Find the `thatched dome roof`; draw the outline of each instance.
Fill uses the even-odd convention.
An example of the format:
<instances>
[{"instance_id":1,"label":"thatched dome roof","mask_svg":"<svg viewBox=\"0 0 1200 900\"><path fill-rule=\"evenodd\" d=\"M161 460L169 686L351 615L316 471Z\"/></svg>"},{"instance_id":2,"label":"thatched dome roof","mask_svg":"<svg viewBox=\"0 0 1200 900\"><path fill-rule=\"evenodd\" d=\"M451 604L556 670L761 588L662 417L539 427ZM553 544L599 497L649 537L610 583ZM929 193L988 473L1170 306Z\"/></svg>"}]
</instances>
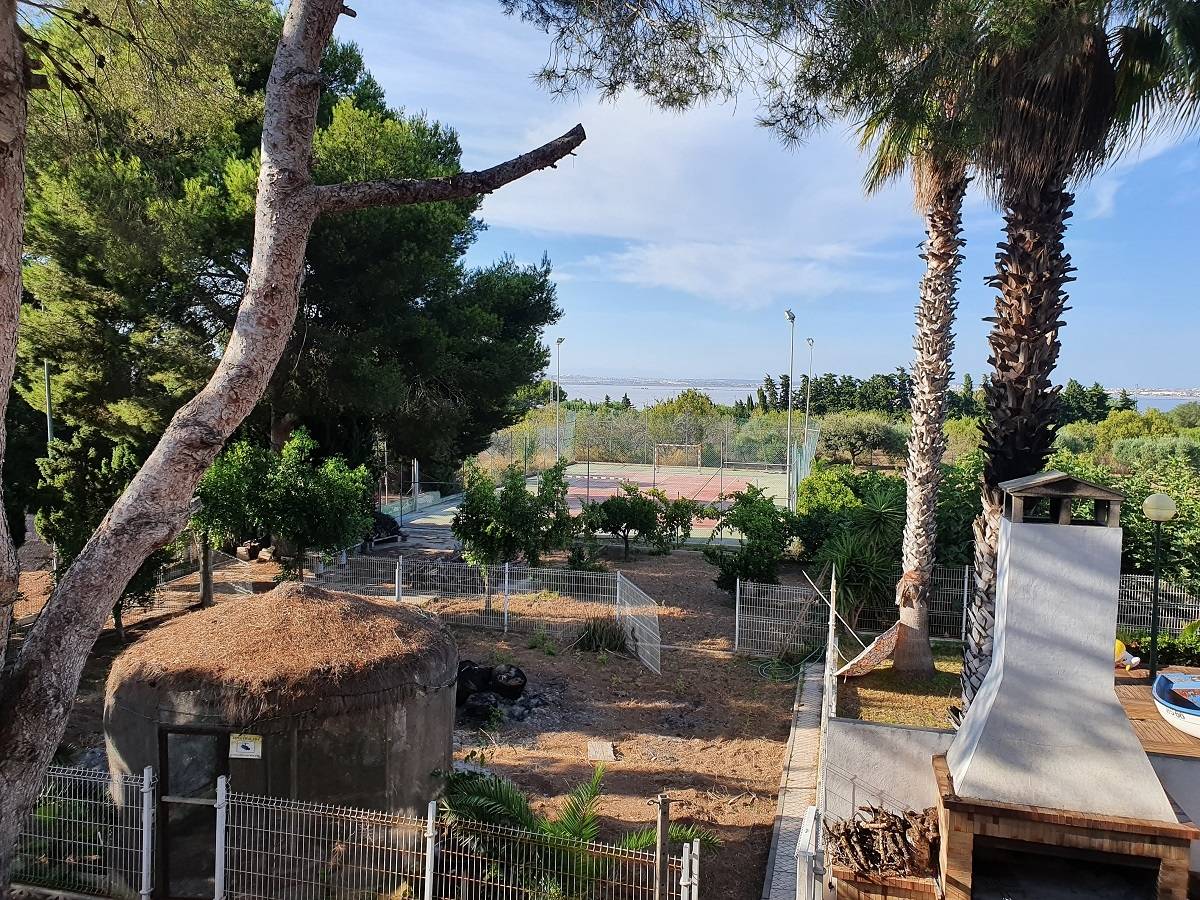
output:
<instances>
[{"instance_id":1,"label":"thatched dome roof","mask_svg":"<svg viewBox=\"0 0 1200 900\"><path fill-rule=\"evenodd\" d=\"M117 657L107 681L107 713L121 707L148 716L157 708L182 711L181 707L237 725L259 724L284 717L368 708L392 702L403 692L440 689L455 681L458 651L450 633L432 617L392 602L286 582L267 593L188 613L156 627Z\"/></svg>"}]
</instances>

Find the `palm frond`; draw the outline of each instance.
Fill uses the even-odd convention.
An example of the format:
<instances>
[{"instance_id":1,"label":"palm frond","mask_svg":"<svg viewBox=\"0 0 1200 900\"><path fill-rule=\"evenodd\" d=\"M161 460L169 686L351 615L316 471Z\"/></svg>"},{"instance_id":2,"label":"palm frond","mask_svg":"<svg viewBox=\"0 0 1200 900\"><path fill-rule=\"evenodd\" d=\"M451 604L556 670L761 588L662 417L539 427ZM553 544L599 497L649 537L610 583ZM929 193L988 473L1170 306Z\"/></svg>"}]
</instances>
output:
<instances>
[{"instance_id":1,"label":"palm frond","mask_svg":"<svg viewBox=\"0 0 1200 900\"><path fill-rule=\"evenodd\" d=\"M571 792L559 814L552 819L544 822L542 826L544 832L552 836L590 843L595 841L599 835L599 817L598 810L603 778L603 766L598 765L589 781L582 783Z\"/></svg>"},{"instance_id":2,"label":"palm frond","mask_svg":"<svg viewBox=\"0 0 1200 900\"><path fill-rule=\"evenodd\" d=\"M448 821L466 820L538 831L542 830L543 821L532 809L526 796L513 782L500 776L471 773L455 773L449 777L445 794L441 802Z\"/></svg>"},{"instance_id":3,"label":"palm frond","mask_svg":"<svg viewBox=\"0 0 1200 900\"><path fill-rule=\"evenodd\" d=\"M671 844L688 844L698 839L705 849L712 849L721 846L722 842L714 831L692 823L673 823L669 826L668 839ZM636 851L645 851L655 846L657 838L657 829L651 826L633 831L623 836L618 843L624 849Z\"/></svg>"}]
</instances>

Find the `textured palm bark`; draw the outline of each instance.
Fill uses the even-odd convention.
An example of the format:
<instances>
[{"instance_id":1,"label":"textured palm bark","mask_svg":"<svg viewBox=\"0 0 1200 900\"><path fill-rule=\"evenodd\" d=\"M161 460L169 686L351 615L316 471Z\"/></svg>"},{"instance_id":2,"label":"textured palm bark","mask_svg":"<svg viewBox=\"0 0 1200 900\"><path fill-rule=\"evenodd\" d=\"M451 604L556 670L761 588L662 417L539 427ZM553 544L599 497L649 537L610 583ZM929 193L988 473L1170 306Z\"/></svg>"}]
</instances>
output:
<instances>
[{"instance_id":1,"label":"textured palm bark","mask_svg":"<svg viewBox=\"0 0 1200 900\"><path fill-rule=\"evenodd\" d=\"M967 615L967 633L962 680L964 713L982 683L990 664L994 633L997 548L1002 499L998 489L1000 482L1040 472L1051 454L1057 418L1059 388L1050 381L1061 349L1058 335L1067 301L1066 285L1073 280L1070 257L1065 251L1063 239L1074 196L1065 190L1065 177L1054 177L1040 189L1005 198L1006 241L998 245L996 274L988 282L998 290L989 341L993 373L983 386L988 415L983 424L984 469L982 493L983 512L975 524L975 588Z\"/></svg>"},{"instance_id":2,"label":"textured palm bark","mask_svg":"<svg viewBox=\"0 0 1200 900\"><path fill-rule=\"evenodd\" d=\"M893 668L910 674L931 675L934 671L928 626L930 586L935 559L937 502L946 442L944 426L954 344L953 329L959 268L962 261L961 212L967 181L963 166L944 162L927 174L934 187L926 212L927 241L922 255L926 262L916 314L915 359L911 374L911 424L906 471L906 516L902 553L903 574L895 590L900 623L893 655Z\"/></svg>"},{"instance_id":3,"label":"textured palm bark","mask_svg":"<svg viewBox=\"0 0 1200 900\"><path fill-rule=\"evenodd\" d=\"M539 149L487 171L440 179L373 182L347 197L341 186L317 187L312 182L309 166L320 86L320 59L343 7L341 0L293 0L288 9L267 87L251 268L230 341L209 383L175 415L151 455L56 586L8 675L0 683L0 854L0 896L7 885L17 830L34 803L46 768L62 736L87 656L122 590L145 559L176 536L185 525L195 486L231 433L261 398L294 325L308 234L316 217L326 207L343 212L373 204L395 205L444 200L492 190L562 159L585 139L580 127ZM6 133L24 134L23 126L14 130L12 118L0 122ZM16 335L15 321L4 333L4 340Z\"/></svg>"},{"instance_id":4,"label":"textured palm bark","mask_svg":"<svg viewBox=\"0 0 1200 900\"><path fill-rule=\"evenodd\" d=\"M16 0L0 0L0 467L3 462L7 442L6 413L15 365L21 290L21 260L23 237L25 142L29 74L27 61L20 42L17 19ZM4 508L4 497L0 486L0 673L3 669L18 585L19 564Z\"/></svg>"}]
</instances>

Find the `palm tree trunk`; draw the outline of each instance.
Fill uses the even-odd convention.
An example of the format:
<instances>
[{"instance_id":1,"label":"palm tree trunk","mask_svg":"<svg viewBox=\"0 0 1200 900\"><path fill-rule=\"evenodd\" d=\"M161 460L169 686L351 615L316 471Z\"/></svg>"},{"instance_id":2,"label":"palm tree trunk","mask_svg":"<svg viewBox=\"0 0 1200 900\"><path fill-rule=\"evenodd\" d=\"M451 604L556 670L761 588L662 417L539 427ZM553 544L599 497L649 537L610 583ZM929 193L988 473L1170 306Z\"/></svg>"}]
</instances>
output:
<instances>
[{"instance_id":1,"label":"palm tree trunk","mask_svg":"<svg viewBox=\"0 0 1200 900\"><path fill-rule=\"evenodd\" d=\"M1067 299L1065 287L1072 279L1073 266L1062 242L1074 197L1065 190L1065 175L1050 178L1040 188L1005 197L1006 240L999 245L996 274L988 282L998 290L989 341L993 373L983 386L988 415L983 424L984 469L982 490L983 512L975 524L975 590L969 611L962 683L964 713L990 668L994 626L997 547L1002 500L998 485L1007 480L1036 473L1043 468L1052 451L1056 426L1059 389L1050 382L1061 347L1058 336Z\"/></svg>"},{"instance_id":2,"label":"palm tree trunk","mask_svg":"<svg viewBox=\"0 0 1200 900\"><path fill-rule=\"evenodd\" d=\"M931 576L935 560L937 503L946 441L944 425L950 380L958 271L962 260L961 211L968 180L962 165L950 162L928 164L925 181L933 186L926 213L925 275L922 280L916 314L915 359L911 375L911 427L906 471L907 505L902 554L903 575L895 589L900 623L892 660L895 670L917 675L933 675L934 667L928 631L928 616Z\"/></svg>"}]
</instances>

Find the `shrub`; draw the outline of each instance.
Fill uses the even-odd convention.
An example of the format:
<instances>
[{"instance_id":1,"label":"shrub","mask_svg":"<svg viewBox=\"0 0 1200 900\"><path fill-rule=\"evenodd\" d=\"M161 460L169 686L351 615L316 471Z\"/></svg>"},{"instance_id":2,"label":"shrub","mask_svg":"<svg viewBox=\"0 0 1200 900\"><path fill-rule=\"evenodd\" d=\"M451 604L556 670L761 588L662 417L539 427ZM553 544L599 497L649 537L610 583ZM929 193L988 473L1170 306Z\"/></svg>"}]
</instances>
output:
<instances>
[{"instance_id":1,"label":"shrub","mask_svg":"<svg viewBox=\"0 0 1200 900\"><path fill-rule=\"evenodd\" d=\"M627 649L627 634L621 623L611 618L594 617L588 620L576 643L579 649L590 652L612 652L625 653Z\"/></svg>"},{"instance_id":2,"label":"shrub","mask_svg":"<svg viewBox=\"0 0 1200 900\"><path fill-rule=\"evenodd\" d=\"M364 537L369 540L378 541L399 536L401 529L395 517L372 509L372 520L370 529Z\"/></svg>"},{"instance_id":3,"label":"shrub","mask_svg":"<svg viewBox=\"0 0 1200 900\"><path fill-rule=\"evenodd\" d=\"M780 507L757 486L751 485L744 490L731 495L732 501L720 517L714 530L714 538L719 531L729 529L740 535L742 544L735 549L711 543L704 550L705 557L720 570L715 583L728 590L733 590L738 579L767 583L778 583L778 565L795 535L796 517L789 511Z\"/></svg>"},{"instance_id":4,"label":"shrub","mask_svg":"<svg viewBox=\"0 0 1200 900\"><path fill-rule=\"evenodd\" d=\"M1130 469L1136 469L1156 466L1170 458L1178 456L1186 461L1192 467L1200 470L1200 442L1189 436L1178 435L1154 438L1148 437L1125 438L1115 441L1112 446L1111 455L1115 461Z\"/></svg>"},{"instance_id":5,"label":"shrub","mask_svg":"<svg viewBox=\"0 0 1200 900\"><path fill-rule=\"evenodd\" d=\"M474 565L487 565L514 560L520 555L532 566L538 565L543 552L566 547L574 527L567 505L567 487L564 474L567 462L563 460L543 472L536 493L529 492L524 472L514 465L502 471L499 482L480 467L470 464L467 469L463 497L452 524L453 534L464 544L464 557Z\"/></svg>"},{"instance_id":6,"label":"shrub","mask_svg":"<svg viewBox=\"0 0 1200 900\"><path fill-rule=\"evenodd\" d=\"M606 532L620 538L623 543L625 560L629 558L631 544L635 539L649 545L652 553L667 554L690 538L693 519L700 513L700 505L687 497L671 499L662 491L653 489L643 492L635 484L623 483L620 492L589 508L584 515L594 515L594 519L580 527Z\"/></svg>"}]
</instances>

